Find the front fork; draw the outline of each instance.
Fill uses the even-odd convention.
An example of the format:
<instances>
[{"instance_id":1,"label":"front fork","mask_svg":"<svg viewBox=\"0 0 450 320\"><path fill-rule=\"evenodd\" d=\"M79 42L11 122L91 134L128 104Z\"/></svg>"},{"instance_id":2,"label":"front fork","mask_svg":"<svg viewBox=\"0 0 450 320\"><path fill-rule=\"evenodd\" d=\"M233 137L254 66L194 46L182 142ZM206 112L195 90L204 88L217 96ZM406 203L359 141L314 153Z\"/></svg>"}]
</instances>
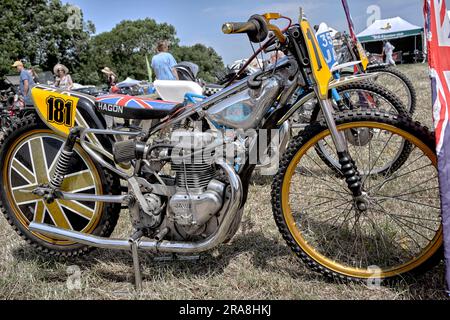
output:
<instances>
[{"instance_id":1,"label":"front fork","mask_svg":"<svg viewBox=\"0 0 450 320\"><path fill-rule=\"evenodd\" d=\"M364 200L364 194L362 188L361 176L355 163L348 151L348 146L343 132L338 131L333 115L333 106L331 100L327 99L319 99L322 111L327 125L331 133L332 139L335 146L341 167L341 171L346 181L348 187L354 197L355 203L359 210L363 211L367 210L367 204Z\"/></svg>"}]
</instances>

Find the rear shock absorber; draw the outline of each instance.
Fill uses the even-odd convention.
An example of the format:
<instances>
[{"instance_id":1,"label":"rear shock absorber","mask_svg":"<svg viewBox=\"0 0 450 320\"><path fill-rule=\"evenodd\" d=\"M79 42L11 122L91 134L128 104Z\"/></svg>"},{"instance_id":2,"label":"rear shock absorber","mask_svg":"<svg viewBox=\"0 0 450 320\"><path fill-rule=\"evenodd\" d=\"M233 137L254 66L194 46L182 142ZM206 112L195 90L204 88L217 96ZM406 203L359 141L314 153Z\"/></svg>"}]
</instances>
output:
<instances>
[{"instance_id":1,"label":"rear shock absorber","mask_svg":"<svg viewBox=\"0 0 450 320\"><path fill-rule=\"evenodd\" d=\"M80 135L80 128L76 127L71 130L65 142L57 161L56 167L53 175L51 181L50 179L49 185L52 189L56 189L60 188L65 177L69 169L70 162L74 153L73 150L77 139Z\"/></svg>"}]
</instances>

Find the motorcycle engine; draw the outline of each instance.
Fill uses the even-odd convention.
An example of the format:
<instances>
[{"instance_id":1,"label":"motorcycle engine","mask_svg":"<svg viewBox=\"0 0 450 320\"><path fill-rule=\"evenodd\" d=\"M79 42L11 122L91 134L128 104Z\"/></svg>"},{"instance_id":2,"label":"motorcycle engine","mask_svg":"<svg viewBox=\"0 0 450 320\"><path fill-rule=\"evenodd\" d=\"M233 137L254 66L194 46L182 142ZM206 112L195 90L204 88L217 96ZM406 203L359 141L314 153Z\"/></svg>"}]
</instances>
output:
<instances>
[{"instance_id":1,"label":"motorcycle engine","mask_svg":"<svg viewBox=\"0 0 450 320\"><path fill-rule=\"evenodd\" d=\"M224 183L215 178L216 172L213 162L214 151L208 150L207 146L214 140L210 133L181 131L176 133L177 137L180 141L172 153L172 161L171 168L176 174L176 193L169 199L168 206L168 217L176 226L177 230L188 235L199 235L204 233L210 220L218 214L223 205L226 186Z\"/></svg>"}]
</instances>

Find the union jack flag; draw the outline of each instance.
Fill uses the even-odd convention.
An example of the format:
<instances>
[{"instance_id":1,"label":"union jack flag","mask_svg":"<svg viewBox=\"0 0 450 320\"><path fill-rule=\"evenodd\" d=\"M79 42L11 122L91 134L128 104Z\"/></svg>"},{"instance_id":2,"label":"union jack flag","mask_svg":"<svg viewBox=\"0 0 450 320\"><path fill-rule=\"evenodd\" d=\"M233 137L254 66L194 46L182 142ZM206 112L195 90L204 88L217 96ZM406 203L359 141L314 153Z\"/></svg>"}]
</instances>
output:
<instances>
[{"instance_id":1,"label":"union jack flag","mask_svg":"<svg viewBox=\"0 0 450 320\"><path fill-rule=\"evenodd\" d=\"M429 65L432 84L433 114L436 138L436 145L438 157L439 176L440 180L442 214L443 220L445 257L447 269L446 274L447 286L450 291L450 128L449 124L450 98L450 21L447 12L445 0L424 0L425 31L427 36L428 56Z\"/></svg>"},{"instance_id":2,"label":"union jack flag","mask_svg":"<svg viewBox=\"0 0 450 320\"><path fill-rule=\"evenodd\" d=\"M176 103L174 102L170 102L159 100L154 100L150 99L140 98L133 96L114 94L103 96L96 98L96 101L99 102L126 107L138 109L172 109Z\"/></svg>"}]
</instances>

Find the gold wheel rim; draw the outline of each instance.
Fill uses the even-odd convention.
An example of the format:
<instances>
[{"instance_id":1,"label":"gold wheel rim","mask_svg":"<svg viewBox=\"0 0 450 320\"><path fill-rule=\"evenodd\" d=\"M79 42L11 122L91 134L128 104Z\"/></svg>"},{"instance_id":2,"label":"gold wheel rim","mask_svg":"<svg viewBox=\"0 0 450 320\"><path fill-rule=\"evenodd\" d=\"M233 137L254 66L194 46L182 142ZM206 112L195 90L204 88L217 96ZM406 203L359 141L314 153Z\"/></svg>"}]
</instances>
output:
<instances>
[{"instance_id":1,"label":"gold wheel rim","mask_svg":"<svg viewBox=\"0 0 450 320\"><path fill-rule=\"evenodd\" d=\"M374 272L368 269L364 269L346 266L331 259L316 251L304 238L298 229L289 203L290 187L295 170L302 158L310 148L314 147L319 141L330 135L330 130L325 130L313 138L299 150L290 163L285 174L282 185L282 204L281 206L284 219L293 238L306 254L318 263L328 269L345 276L366 279L374 278ZM411 271L421 265L435 254L442 244L443 240L442 224L429 244L424 248L421 255L410 261L398 266L388 269L382 270L375 276L382 279L391 277ZM345 130L357 127L363 127L386 130L396 134L406 139L421 150L430 160L433 166L437 168L437 158L435 153L421 141L409 133L390 125L376 122L355 122L337 126L339 131Z\"/></svg>"},{"instance_id":2,"label":"gold wheel rim","mask_svg":"<svg viewBox=\"0 0 450 320\"><path fill-rule=\"evenodd\" d=\"M30 214L26 215L20 207L29 204L31 209L34 205L33 221L45 223L44 219L49 219L56 226L89 234L95 230L100 221L103 209L103 203L95 203L93 208L82 202L62 200L56 200L51 204L47 204L40 198L28 192L22 192L31 190L41 183L48 183L55 168L57 155L49 166L47 159L46 160L44 139L49 139L55 141L62 145L64 139L47 129L35 129L27 132L14 141L8 150L3 168L3 183L5 187L7 199L16 218L27 230L30 223ZM94 190L95 194L103 194L102 181L94 163L87 154L80 146L76 144L75 148L77 160L86 169L66 175L61 190L69 192L82 192L88 190ZM75 244L75 242L54 238L38 233L30 231L33 235L42 240L53 245L67 246ZM29 147L30 163L25 164L23 159L17 159L18 152ZM13 187L12 177L19 175L26 185ZM43 155L36 158L36 154Z\"/></svg>"}]
</instances>

